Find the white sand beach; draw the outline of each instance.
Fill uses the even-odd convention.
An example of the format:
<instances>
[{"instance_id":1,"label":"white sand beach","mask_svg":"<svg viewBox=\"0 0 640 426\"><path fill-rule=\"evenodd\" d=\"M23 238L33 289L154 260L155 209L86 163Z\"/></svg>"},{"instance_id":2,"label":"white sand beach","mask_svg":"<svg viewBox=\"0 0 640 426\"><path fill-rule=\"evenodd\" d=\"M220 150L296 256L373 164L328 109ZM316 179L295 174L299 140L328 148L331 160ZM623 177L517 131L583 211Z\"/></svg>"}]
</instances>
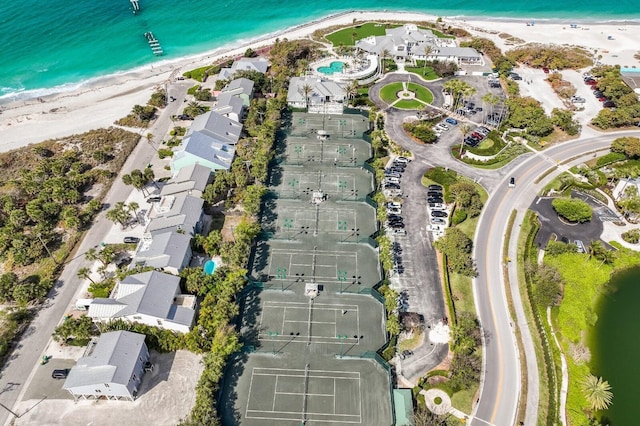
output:
<instances>
[{"instance_id":1,"label":"white sand beach","mask_svg":"<svg viewBox=\"0 0 640 426\"><path fill-rule=\"evenodd\" d=\"M381 12L350 12L331 16L261 38L243 45L214 51L172 63L99 79L72 92L66 92L35 99L16 101L2 106L0 117L0 151L6 151L48 139L66 136L112 125L115 120L126 115L134 104L145 104L153 90L186 71L193 68L210 64L219 58L239 56L249 47L255 50L273 43L276 38L298 39L307 37L318 29L332 26L349 24L355 20L435 21L437 16L418 13ZM638 26L626 24L578 24L576 29L565 23L537 22L532 26L525 21L509 21L451 18L444 17L444 24L468 29L472 34L492 39L503 51L513 47L498 35L504 32L527 42L551 43L583 46L594 52L594 56L602 55L601 62L626 66L640 65L639 61L633 58L639 48L633 36Z\"/></svg>"}]
</instances>

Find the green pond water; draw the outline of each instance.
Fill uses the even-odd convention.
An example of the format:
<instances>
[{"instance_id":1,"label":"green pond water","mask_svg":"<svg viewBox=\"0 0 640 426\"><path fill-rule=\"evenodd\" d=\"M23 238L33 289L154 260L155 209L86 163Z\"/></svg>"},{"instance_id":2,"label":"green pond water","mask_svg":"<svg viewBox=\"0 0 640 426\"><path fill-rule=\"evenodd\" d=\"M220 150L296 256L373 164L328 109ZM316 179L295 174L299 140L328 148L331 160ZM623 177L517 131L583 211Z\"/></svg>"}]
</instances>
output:
<instances>
[{"instance_id":1,"label":"green pond water","mask_svg":"<svg viewBox=\"0 0 640 426\"><path fill-rule=\"evenodd\" d=\"M612 388L613 396L613 404L602 416L603 420L608 420L612 426L639 425L640 421L638 408L640 376L640 268L635 268L615 275L610 284L610 291L599 300L596 307L598 321L589 336L589 344L592 354L591 368L593 373L608 381Z\"/></svg>"}]
</instances>

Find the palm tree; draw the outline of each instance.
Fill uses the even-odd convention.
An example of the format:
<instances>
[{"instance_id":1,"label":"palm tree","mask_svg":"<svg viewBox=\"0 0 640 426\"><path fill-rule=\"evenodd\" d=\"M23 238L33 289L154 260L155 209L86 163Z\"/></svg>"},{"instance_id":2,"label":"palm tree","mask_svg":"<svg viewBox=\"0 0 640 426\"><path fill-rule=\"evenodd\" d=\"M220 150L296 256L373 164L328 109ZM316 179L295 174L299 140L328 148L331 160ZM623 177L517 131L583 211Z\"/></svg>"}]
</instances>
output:
<instances>
[{"instance_id":1,"label":"palm tree","mask_svg":"<svg viewBox=\"0 0 640 426\"><path fill-rule=\"evenodd\" d=\"M356 80L354 80L349 83L345 89L346 91L347 99L349 100L354 99L358 92L358 84Z\"/></svg>"},{"instance_id":2,"label":"palm tree","mask_svg":"<svg viewBox=\"0 0 640 426\"><path fill-rule=\"evenodd\" d=\"M425 46L424 48L425 56L422 76L426 78L426 68L428 57L433 51L434 50L433 46Z\"/></svg>"},{"instance_id":3,"label":"palm tree","mask_svg":"<svg viewBox=\"0 0 640 426\"><path fill-rule=\"evenodd\" d=\"M128 212L129 212L133 213L134 219L135 217L137 222L137 210L139 209L139 205L137 202L133 201L129 203L127 207Z\"/></svg>"},{"instance_id":4,"label":"palm tree","mask_svg":"<svg viewBox=\"0 0 640 426\"><path fill-rule=\"evenodd\" d=\"M313 91L313 87L309 84L305 83L300 89L301 94L303 95L305 99L305 104L308 112L309 107L309 103L310 97Z\"/></svg>"},{"instance_id":5,"label":"palm tree","mask_svg":"<svg viewBox=\"0 0 640 426\"><path fill-rule=\"evenodd\" d=\"M611 387L607 381L601 380L603 378L588 374L581 383L584 395L592 410L597 411L608 409L612 402L613 394L611 391Z\"/></svg>"},{"instance_id":6,"label":"palm tree","mask_svg":"<svg viewBox=\"0 0 640 426\"><path fill-rule=\"evenodd\" d=\"M386 48L382 50L380 54L381 59L382 59L380 68L382 76L383 75L384 75L385 68L384 63L386 59L390 54L390 51Z\"/></svg>"},{"instance_id":7,"label":"palm tree","mask_svg":"<svg viewBox=\"0 0 640 426\"><path fill-rule=\"evenodd\" d=\"M460 130L462 134L463 139L460 150L460 155L462 158L462 156L464 152L464 148L466 136L470 133L471 129L471 127L468 123L464 122L466 123L461 123L460 128Z\"/></svg>"},{"instance_id":8,"label":"palm tree","mask_svg":"<svg viewBox=\"0 0 640 426\"><path fill-rule=\"evenodd\" d=\"M83 267L84 268L80 268L77 272L77 277L81 279L87 279L92 282L91 283L95 284L95 282L91 277L90 275L91 273L89 268Z\"/></svg>"}]
</instances>

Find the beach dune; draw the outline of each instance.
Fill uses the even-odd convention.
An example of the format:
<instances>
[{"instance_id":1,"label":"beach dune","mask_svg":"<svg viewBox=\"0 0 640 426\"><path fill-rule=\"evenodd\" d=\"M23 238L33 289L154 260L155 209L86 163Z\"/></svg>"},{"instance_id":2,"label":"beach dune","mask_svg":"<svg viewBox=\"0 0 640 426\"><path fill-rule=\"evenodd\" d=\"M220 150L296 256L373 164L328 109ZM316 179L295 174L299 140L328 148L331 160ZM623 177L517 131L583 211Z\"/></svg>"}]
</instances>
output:
<instances>
[{"instance_id":1,"label":"beach dune","mask_svg":"<svg viewBox=\"0 0 640 426\"><path fill-rule=\"evenodd\" d=\"M320 28L350 24L354 21L384 20L405 21L435 21L437 16L418 13L380 12L346 12L314 21L237 46L221 49L162 65L97 79L70 92L65 92L34 99L14 101L1 106L0 123L0 151L6 151L48 139L62 137L112 125L114 121L128 114L133 105L146 103L154 89L172 81L175 76L195 67L207 65L223 57L239 56L249 47L255 50L273 43L276 38L298 39L307 37ZM521 20L517 21L443 17L443 24L465 28L474 35L492 39L504 51L512 47L500 34L505 33L528 42L553 43L581 46L589 49L602 63L634 66L640 63L634 57L637 47L633 36L637 26L629 24L580 24L570 25L565 23L548 21L534 22Z\"/></svg>"}]
</instances>

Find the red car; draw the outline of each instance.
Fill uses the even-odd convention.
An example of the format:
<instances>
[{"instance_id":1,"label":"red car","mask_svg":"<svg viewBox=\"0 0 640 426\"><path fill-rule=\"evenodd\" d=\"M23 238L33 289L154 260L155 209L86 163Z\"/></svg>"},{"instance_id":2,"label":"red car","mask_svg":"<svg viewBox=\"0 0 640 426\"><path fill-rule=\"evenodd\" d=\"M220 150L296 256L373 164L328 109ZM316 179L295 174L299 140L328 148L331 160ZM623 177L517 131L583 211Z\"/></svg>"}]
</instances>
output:
<instances>
[{"instance_id":1,"label":"red car","mask_svg":"<svg viewBox=\"0 0 640 426\"><path fill-rule=\"evenodd\" d=\"M545 67L544 66L543 71L545 74L549 74L550 71L549 68Z\"/></svg>"},{"instance_id":2,"label":"red car","mask_svg":"<svg viewBox=\"0 0 640 426\"><path fill-rule=\"evenodd\" d=\"M607 100L607 98L603 96L601 97L599 97L598 100L602 102L608 101Z\"/></svg>"},{"instance_id":3,"label":"red car","mask_svg":"<svg viewBox=\"0 0 640 426\"><path fill-rule=\"evenodd\" d=\"M593 79L588 79L584 80L585 84L588 85L593 85L597 84L597 81Z\"/></svg>"}]
</instances>

